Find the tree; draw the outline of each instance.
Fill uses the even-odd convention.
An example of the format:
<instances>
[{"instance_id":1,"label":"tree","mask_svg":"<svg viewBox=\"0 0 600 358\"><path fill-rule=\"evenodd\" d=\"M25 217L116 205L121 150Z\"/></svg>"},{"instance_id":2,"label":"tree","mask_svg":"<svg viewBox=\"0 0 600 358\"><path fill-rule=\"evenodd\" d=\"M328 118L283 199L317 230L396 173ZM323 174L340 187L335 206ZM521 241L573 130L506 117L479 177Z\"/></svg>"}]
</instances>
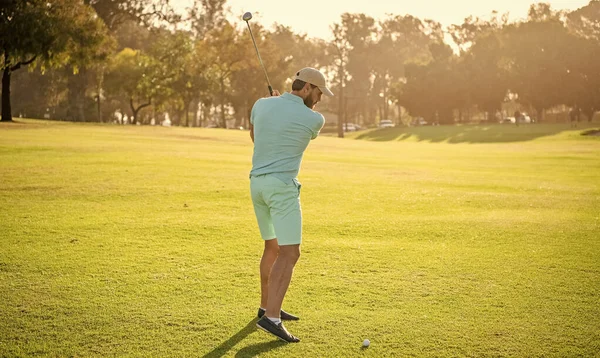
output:
<instances>
[{"instance_id":1,"label":"tree","mask_svg":"<svg viewBox=\"0 0 600 358\"><path fill-rule=\"evenodd\" d=\"M359 109L365 121L369 121L372 118L371 113L377 113L379 98L379 91L373 91L372 67L370 62L371 52L375 43L377 30L374 18L361 14L346 14L342 16L342 23L345 27L351 49L348 53L348 62L346 68L350 77L349 86L354 96L363 99L359 104ZM370 101L368 97L372 97Z\"/></svg>"},{"instance_id":2,"label":"tree","mask_svg":"<svg viewBox=\"0 0 600 358\"><path fill-rule=\"evenodd\" d=\"M248 31L244 31L239 38L239 45L244 57L252 60L244 61L237 66L231 77L231 104L234 110L236 118L236 126L240 126L243 120L245 128L248 123L252 106L256 100L268 94L268 90L263 71L256 56L254 48ZM268 72L269 78L273 88L282 91L287 79L292 77L292 72L299 68L292 69L291 65L294 59L294 53L310 50L310 48L299 48L289 52L279 46L282 42L282 35L281 28L272 33L263 29L257 24L251 24L253 33L263 62ZM298 40L302 42L301 38L295 40L293 34L286 34L291 36L290 41ZM289 42L282 44L289 46Z\"/></svg>"},{"instance_id":3,"label":"tree","mask_svg":"<svg viewBox=\"0 0 600 358\"><path fill-rule=\"evenodd\" d=\"M405 16L391 16L379 23L381 28L377 42L371 48L371 72L375 76L374 93L380 95L383 104L381 118L389 118L389 108L388 103L393 99L398 105L398 92L406 80L405 73L405 64L410 63L428 63L431 59L431 54L428 47L432 41L427 33L427 25L417 18L409 15Z\"/></svg>"},{"instance_id":4,"label":"tree","mask_svg":"<svg viewBox=\"0 0 600 358\"><path fill-rule=\"evenodd\" d=\"M502 103L506 97L509 86L507 79L509 75L503 68L501 64L504 58L504 52L505 50L501 33L497 31L490 31L478 37L472 46L464 55L464 75L461 80L465 85L465 91L469 102L478 106L479 110L485 111L489 114L493 114L500 110Z\"/></svg>"},{"instance_id":5,"label":"tree","mask_svg":"<svg viewBox=\"0 0 600 358\"><path fill-rule=\"evenodd\" d=\"M569 33L557 15L552 16L548 15L547 8L533 6L530 12L533 17L528 22L509 26L506 31L506 60L504 64L505 68L510 74L509 87L512 93L517 93L520 102L531 104L537 111L538 121L542 121L546 109L556 105L564 103L568 94L563 85L568 81L569 73L567 60L571 55L568 50L569 44L576 40L575 36Z\"/></svg>"},{"instance_id":6,"label":"tree","mask_svg":"<svg viewBox=\"0 0 600 358\"><path fill-rule=\"evenodd\" d=\"M364 14L357 14L343 13L340 22L332 26L334 38L329 51L334 60L333 64L334 70L334 85L337 85L338 106L338 136L343 138L343 124L347 122L348 116L346 109L346 102L350 99L355 102L357 110L361 112L364 118L369 118L368 112L373 108L366 99L371 94L372 82L369 61L369 51L375 39L376 24L374 19Z\"/></svg>"},{"instance_id":7,"label":"tree","mask_svg":"<svg viewBox=\"0 0 600 358\"><path fill-rule=\"evenodd\" d=\"M345 110L345 95L346 80L348 76L347 72L348 54L351 48L346 33L346 29L340 24L335 24L331 27L334 37L334 39L329 47L327 52L330 54L333 59L334 77L334 85L337 85L338 91L338 137L343 138L344 134L343 124L347 119L347 114Z\"/></svg>"},{"instance_id":8,"label":"tree","mask_svg":"<svg viewBox=\"0 0 600 358\"><path fill-rule=\"evenodd\" d=\"M59 0L51 2L40 0L6 0L0 13L0 33L16 35L0 37L0 49L3 59L2 69L3 73L2 84L2 121L12 121L10 97L10 79L13 72L36 61L42 68L51 67L57 67L69 61L77 62L87 59L90 53L94 53L105 43L107 34L104 25L97 18L91 8L76 0Z\"/></svg>"},{"instance_id":9,"label":"tree","mask_svg":"<svg viewBox=\"0 0 600 358\"><path fill-rule=\"evenodd\" d=\"M83 0L84 4L94 9L98 17L104 24L108 30L111 37L123 40L123 32L138 34L142 30L156 26L166 22L174 23L179 20L179 16L175 14L169 5L169 0ZM89 61L82 63L68 63L68 83L67 118L76 121L85 121L88 113L87 108L92 99L96 102L99 120L101 120L102 83L105 73L105 65L98 61ZM138 48L129 43L119 49L128 47ZM104 46L108 53L112 53L110 46Z\"/></svg>"},{"instance_id":10,"label":"tree","mask_svg":"<svg viewBox=\"0 0 600 358\"><path fill-rule=\"evenodd\" d=\"M296 34L288 27L281 25L276 25L273 31L267 34L268 40L272 42L282 55L282 59L286 62L293 71L306 67L322 68L330 64L331 59L327 57L326 48L329 45L323 40L319 39L309 38L305 35Z\"/></svg>"},{"instance_id":11,"label":"tree","mask_svg":"<svg viewBox=\"0 0 600 358\"><path fill-rule=\"evenodd\" d=\"M173 123L179 125L181 122L182 113L186 116L186 124L187 126L189 116L187 110L192 99L192 84L194 75L191 71L194 65L191 58L194 50L191 34L185 31L173 31L163 28L154 31L154 41L149 50L148 55L154 59L151 74L156 85L160 86L161 91L154 91L155 104L161 105L167 103L175 115Z\"/></svg>"},{"instance_id":12,"label":"tree","mask_svg":"<svg viewBox=\"0 0 600 358\"><path fill-rule=\"evenodd\" d=\"M240 45L240 34L230 23L226 22L221 28L214 29L208 33L206 38L207 44L207 55L212 59L211 72L214 73L217 86L217 90L215 94L216 101L219 105L220 109L220 121L219 125L226 128L226 121L227 117L226 108L229 106L231 94L228 90L231 86L232 75L238 68L243 67L243 62L246 60L244 47Z\"/></svg>"},{"instance_id":13,"label":"tree","mask_svg":"<svg viewBox=\"0 0 600 358\"><path fill-rule=\"evenodd\" d=\"M429 122L433 123L450 124L454 123L453 110L462 104L464 91L460 87L460 73L458 69L457 58L453 55L452 50L446 43L431 43L430 48L432 59L428 64L408 64L406 70L406 83L402 88L401 92L397 95L399 99L408 110L412 116L422 116Z\"/></svg>"},{"instance_id":14,"label":"tree","mask_svg":"<svg viewBox=\"0 0 600 358\"><path fill-rule=\"evenodd\" d=\"M95 10L97 15L104 23L112 34L122 25L130 21L141 23L151 26L157 20L163 20L173 22L178 21L179 17L175 15L172 9L169 5L169 0L84 0L85 4L90 6Z\"/></svg>"},{"instance_id":15,"label":"tree","mask_svg":"<svg viewBox=\"0 0 600 358\"><path fill-rule=\"evenodd\" d=\"M587 5L567 15L566 27L578 37L577 41L571 43L569 50L571 54L568 60L568 83L571 89L568 104L582 109L589 121L592 121L594 113L600 109L600 61L597 60L600 58L600 1L594 0Z\"/></svg>"},{"instance_id":16,"label":"tree","mask_svg":"<svg viewBox=\"0 0 600 358\"><path fill-rule=\"evenodd\" d=\"M152 96L162 87L157 83L157 79L154 74L153 61L149 56L139 51L128 49L124 49L116 55L108 69L106 77L105 84L109 94L114 98L119 100L123 106L128 105L131 111L132 124L137 124L140 110L152 104Z\"/></svg>"},{"instance_id":17,"label":"tree","mask_svg":"<svg viewBox=\"0 0 600 358\"><path fill-rule=\"evenodd\" d=\"M53 118L60 118L65 116L59 104L64 101L66 97L66 76L64 76L63 71L47 71L42 73L38 67L31 71L17 71L12 74L11 79L11 99L12 103L11 108L14 116L22 115L31 118L43 118L46 114Z\"/></svg>"},{"instance_id":18,"label":"tree","mask_svg":"<svg viewBox=\"0 0 600 358\"><path fill-rule=\"evenodd\" d=\"M564 103L572 107L579 108L586 116L589 122L593 119L594 113L600 109L600 63L598 60L600 57L600 43L594 39L577 37L574 41L570 42L568 51L573 55L566 59L567 67L567 73L566 80L563 84L566 93Z\"/></svg>"},{"instance_id":19,"label":"tree","mask_svg":"<svg viewBox=\"0 0 600 358\"><path fill-rule=\"evenodd\" d=\"M221 28L226 22L224 11L224 6L227 0L194 0L193 6L189 9L189 21L198 39L201 39L205 37L207 33L216 28Z\"/></svg>"},{"instance_id":20,"label":"tree","mask_svg":"<svg viewBox=\"0 0 600 358\"><path fill-rule=\"evenodd\" d=\"M600 41L600 0L592 0L588 5L583 7L568 14L567 15L567 26L578 35L585 38Z\"/></svg>"},{"instance_id":21,"label":"tree","mask_svg":"<svg viewBox=\"0 0 600 358\"><path fill-rule=\"evenodd\" d=\"M113 36L117 42L116 53L124 49L124 48L128 48L145 51L148 51L153 43L153 40L155 33L152 32L153 28L149 28L135 21L131 20L122 24L118 29L113 32Z\"/></svg>"},{"instance_id":22,"label":"tree","mask_svg":"<svg viewBox=\"0 0 600 358\"><path fill-rule=\"evenodd\" d=\"M498 32L508 24L509 13L507 13L500 15L494 10L489 20L487 20L477 17L470 16L466 18L461 25L452 25L448 27L448 32L459 49L461 54L465 53L481 38L487 36L491 33Z\"/></svg>"}]
</instances>

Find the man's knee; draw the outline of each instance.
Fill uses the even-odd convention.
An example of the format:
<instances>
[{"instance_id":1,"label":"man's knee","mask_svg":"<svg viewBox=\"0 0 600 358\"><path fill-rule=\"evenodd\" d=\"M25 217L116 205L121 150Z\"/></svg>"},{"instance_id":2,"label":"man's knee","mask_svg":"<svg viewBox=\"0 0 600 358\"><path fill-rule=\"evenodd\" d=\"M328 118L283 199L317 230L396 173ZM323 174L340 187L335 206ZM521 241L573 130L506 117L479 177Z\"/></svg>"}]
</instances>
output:
<instances>
[{"instance_id":1,"label":"man's knee","mask_svg":"<svg viewBox=\"0 0 600 358\"><path fill-rule=\"evenodd\" d=\"M299 244L297 245L287 245L279 246L279 257L285 258L287 260L293 261L294 263L299 260L300 254L300 246Z\"/></svg>"},{"instance_id":2,"label":"man's knee","mask_svg":"<svg viewBox=\"0 0 600 358\"><path fill-rule=\"evenodd\" d=\"M275 238L276 239L267 240L266 239L265 244L264 251L266 252L277 255L279 251L279 247L277 239Z\"/></svg>"}]
</instances>

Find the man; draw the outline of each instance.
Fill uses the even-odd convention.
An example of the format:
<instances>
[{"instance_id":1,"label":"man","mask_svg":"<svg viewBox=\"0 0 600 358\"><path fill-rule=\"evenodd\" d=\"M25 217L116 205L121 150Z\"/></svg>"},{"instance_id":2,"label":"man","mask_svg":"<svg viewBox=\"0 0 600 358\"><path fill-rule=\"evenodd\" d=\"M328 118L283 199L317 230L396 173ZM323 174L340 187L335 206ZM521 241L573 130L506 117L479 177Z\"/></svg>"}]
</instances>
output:
<instances>
[{"instance_id":1,"label":"man","mask_svg":"<svg viewBox=\"0 0 600 358\"><path fill-rule=\"evenodd\" d=\"M260 265L261 289L261 304L258 312L259 320L256 326L286 342L300 342L298 338L290 334L280 320L295 320L299 318L282 310L282 303L290 282L294 267L299 258L302 235L302 221L299 197L301 186L297 178L303 154L310 141L316 138L324 124L324 118L320 113L312 111L323 95L334 96L327 87L324 75L314 68L304 68L296 73L292 87L292 92L281 95L276 91L272 97L259 99L252 108L251 117L250 135L254 143L253 164L250 176L250 185L253 204L261 235L264 241L264 250Z\"/></svg>"}]
</instances>

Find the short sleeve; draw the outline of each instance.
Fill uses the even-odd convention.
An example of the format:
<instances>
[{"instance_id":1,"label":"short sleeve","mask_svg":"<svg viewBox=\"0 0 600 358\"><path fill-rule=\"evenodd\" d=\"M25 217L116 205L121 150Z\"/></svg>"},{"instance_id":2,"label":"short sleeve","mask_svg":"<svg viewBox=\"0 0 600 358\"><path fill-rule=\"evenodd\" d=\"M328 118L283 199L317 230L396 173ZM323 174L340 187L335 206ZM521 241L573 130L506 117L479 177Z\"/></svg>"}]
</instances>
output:
<instances>
[{"instance_id":1,"label":"short sleeve","mask_svg":"<svg viewBox=\"0 0 600 358\"><path fill-rule=\"evenodd\" d=\"M324 117L321 113L316 113L316 115L314 123L312 130L312 138L310 139L315 139L320 134L320 130L323 128L325 121Z\"/></svg>"},{"instance_id":2,"label":"short sleeve","mask_svg":"<svg viewBox=\"0 0 600 358\"><path fill-rule=\"evenodd\" d=\"M250 118L250 122L253 126L254 124L254 122L257 111L257 108L261 100L260 98L259 100L257 100L252 108Z\"/></svg>"}]
</instances>

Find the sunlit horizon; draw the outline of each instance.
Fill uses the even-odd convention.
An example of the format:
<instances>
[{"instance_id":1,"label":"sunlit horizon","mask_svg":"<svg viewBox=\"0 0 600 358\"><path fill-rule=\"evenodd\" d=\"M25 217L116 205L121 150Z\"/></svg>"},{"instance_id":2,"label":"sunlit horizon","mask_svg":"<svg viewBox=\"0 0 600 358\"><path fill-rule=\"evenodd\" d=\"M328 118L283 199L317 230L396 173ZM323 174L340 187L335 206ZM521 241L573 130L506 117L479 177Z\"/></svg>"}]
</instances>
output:
<instances>
[{"instance_id":1,"label":"sunlit horizon","mask_svg":"<svg viewBox=\"0 0 600 358\"><path fill-rule=\"evenodd\" d=\"M454 24L461 24L466 17L473 16L488 19L494 10L500 14L509 13L509 20L514 21L526 18L530 5L541 1L513 0L489 0L484 2L468 0L449 2L445 0L431 0L426 3L413 1L398 1L393 4L386 0L354 1L331 0L326 2L317 0L305 0L296 8L292 8L289 2L272 0L249 1L245 0L228 0L225 7L231 10L230 20L234 22L239 14L239 22L244 12L249 11L253 13L255 21L259 22L265 27L270 28L276 23L290 27L294 32L327 40L331 39L331 25L339 21L341 14L346 12L355 13L364 13L376 19L384 19L388 14L399 15L412 15L421 19L429 19L439 22L445 27ZM572 11L588 4L590 0L551 0L542 2L549 3L554 10L567 10ZM192 4L194 0L173 0L172 3L178 11L183 11Z\"/></svg>"}]
</instances>

